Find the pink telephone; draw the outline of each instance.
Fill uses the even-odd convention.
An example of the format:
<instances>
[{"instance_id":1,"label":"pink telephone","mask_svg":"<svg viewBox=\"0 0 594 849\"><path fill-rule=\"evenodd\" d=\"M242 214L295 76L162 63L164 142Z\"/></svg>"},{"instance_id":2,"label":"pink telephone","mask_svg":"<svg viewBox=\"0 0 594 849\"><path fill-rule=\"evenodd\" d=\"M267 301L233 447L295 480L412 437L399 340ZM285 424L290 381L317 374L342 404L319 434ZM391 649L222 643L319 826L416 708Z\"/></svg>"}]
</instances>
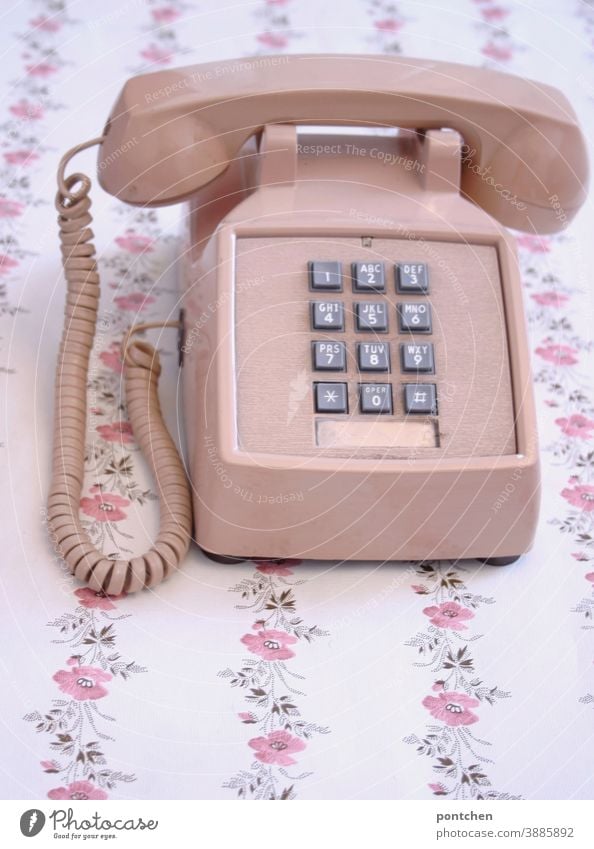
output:
<instances>
[{"instance_id":1,"label":"pink telephone","mask_svg":"<svg viewBox=\"0 0 594 849\"><path fill-rule=\"evenodd\" d=\"M113 594L153 586L179 566L192 537L214 559L287 558L402 560L477 558L496 564L511 562L531 546L538 516L539 474L535 419L519 277L513 239L501 225L537 232L553 233L575 214L585 198L588 168L584 142L571 107L556 89L507 75L458 65L380 56L317 55L249 59L144 75L127 81L100 138L71 150L60 163L58 207L68 299L58 366L53 478L49 498L49 525L60 552L73 573L96 590ZM153 470L161 499L161 529L149 553L130 560L108 560L87 538L78 517L83 474L88 360L94 337L99 287L92 240L88 177L63 173L72 154L92 144L100 144L98 178L106 190L127 203L153 206L189 200L183 311L179 323L187 444L185 469L163 424L157 394L159 356L147 342L129 338L153 325L132 327L123 347L128 410L134 433ZM401 129L377 135L376 127Z\"/></svg>"}]
</instances>

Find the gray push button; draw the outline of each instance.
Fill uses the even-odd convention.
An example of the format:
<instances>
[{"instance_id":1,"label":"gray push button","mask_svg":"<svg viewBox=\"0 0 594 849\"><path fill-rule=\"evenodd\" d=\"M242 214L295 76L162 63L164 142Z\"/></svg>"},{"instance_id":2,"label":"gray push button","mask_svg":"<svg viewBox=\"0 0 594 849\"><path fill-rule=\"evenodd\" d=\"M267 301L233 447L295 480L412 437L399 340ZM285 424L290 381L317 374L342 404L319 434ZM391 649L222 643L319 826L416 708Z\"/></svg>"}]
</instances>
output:
<instances>
[{"instance_id":1,"label":"gray push button","mask_svg":"<svg viewBox=\"0 0 594 849\"><path fill-rule=\"evenodd\" d=\"M309 263L310 283L311 290L342 290L341 265L339 262L329 261L312 261Z\"/></svg>"},{"instance_id":2,"label":"gray push button","mask_svg":"<svg viewBox=\"0 0 594 849\"><path fill-rule=\"evenodd\" d=\"M316 341L312 343L313 357L313 364L314 370L321 371L346 371L346 348L344 342L330 342Z\"/></svg>"},{"instance_id":3,"label":"gray push button","mask_svg":"<svg viewBox=\"0 0 594 849\"><path fill-rule=\"evenodd\" d=\"M437 396L435 384L422 383L420 384L404 384L404 405L406 413L432 415L437 415Z\"/></svg>"},{"instance_id":4,"label":"gray push button","mask_svg":"<svg viewBox=\"0 0 594 849\"><path fill-rule=\"evenodd\" d=\"M314 390L315 410L319 413L346 413L348 410L348 400L347 383L333 382L320 382L314 384Z\"/></svg>"},{"instance_id":5,"label":"gray push button","mask_svg":"<svg viewBox=\"0 0 594 849\"><path fill-rule=\"evenodd\" d=\"M389 372L390 368L390 357L388 344L383 342L364 342L357 345L358 366L360 371Z\"/></svg>"},{"instance_id":6,"label":"gray push button","mask_svg":"<svg viewBox=\"0 0 594 849\"><path fill-rule=\"evenodd\" d=\"M406 332L410 331L430 333L432 328L431 317L431 309L429 304L424 302L416 303L401 303L396 304L399 317L399 328L401 332Z\"/></svg>"},{"instance_id":7,"label":"gray push button","mask_svg":"<svg viewBox=\"0 0 594 849\"><path fill-rule=\"evenodd\" d=\"M360 409L362 413L391 414L393 410L392 405L392 391L391 384L387 383L360 384Z\"/></svg>"},{"instance_id":8,"label":"gray push button","mask_svg":"<svg viewBox=\"0 0 594 849\"><path fill-rule=\"evenodd\" d=\"M344 306L341 302L321 301L311 301L312 315L312 325L314 330L344 330Z\"/></svg>"},{"instance_id":9,"label":"gray push button","mask_svg":"<svg viewBox=\"0 0 594 849\"><path fill-rule=\"evenodd\" d=\"M429 287L427 266L423 263L401 263L396 266L397 293L413 293L422 294L428 292Z\"/></svg>"},{"instance_id":10,"label":"gray push button","mask_svg":"<svg viewBox=\"0 0 594 849\"><path fill-rule=\"evenodd\" d=\"M382 301L376 302L355 302L356 329L359 331L368 331L385 332L388 328L388 322L387 305Z\"/></svg>"},{"instance_id":11,"label":"gray push button","mask_svg":"<svg viewBox=\"0 0 594 849\"><path fill-rule=\"evenodd\" d=\"M402 372L413 372L434 373L434 356L432 343L415 344L402 343L400 347Z\"/></svg>"},{"instance_id":12,"label":"gray push button","mask_svg":"<svg viewBox=\"0 0 594 849\"><path fill-rule=\"evenodd\" d=\"M384 264L380 262L373 263L361 262L356 262L352 264L352 274L354 290L358 292L366 292L368 291L385 292L385 283Z\"/></svg>"}]
</instances>

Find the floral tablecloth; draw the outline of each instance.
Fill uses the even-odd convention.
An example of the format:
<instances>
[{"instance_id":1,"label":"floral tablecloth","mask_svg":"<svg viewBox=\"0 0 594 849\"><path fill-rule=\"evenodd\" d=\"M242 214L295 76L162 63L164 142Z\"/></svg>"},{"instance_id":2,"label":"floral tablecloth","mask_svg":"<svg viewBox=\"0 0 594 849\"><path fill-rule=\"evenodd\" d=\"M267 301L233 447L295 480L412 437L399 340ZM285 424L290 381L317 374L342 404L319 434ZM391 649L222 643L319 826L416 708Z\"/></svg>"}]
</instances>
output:
<instances>
[{"instance_id":1,"label":"floral tablecloth","mask_svg":"<svg viewBox=\"0 0 594 849\"><path fill-rule=\"evenodd\" d=\"M586 2L392 2L381 0L241 0L230 7L198 0L78 3L55 0L24 0L4 10L2 33L2 106L0 228L0 364L3 382L0 429L2 561L0 792L7 798L322 798L591 798L594 791L594 398L592 338L592 201L570 228L555 238L518 237L538 407L544 481L543 509L536 545L530 554L508 569L441 563L390 566L283 563L217 566L193 550L180 574L151 593L106 600L74 583L54 554L46 532L44 508L49 472L53 374L64 299L53 205L56 163L63 149L98 134L123 81L134 73L204 61L287 51L381 52L459 61L522 74L556 85L568 93L591 140L594 136L594 5ZM149 211L127 208L95 189L94 207L104 293L92 375L89 472L81 511L91 535L109 553L141 553L158 524L154 492L122 408L118 346L122 331L134 318L161 319L173 311L177 292L175 262L182 210ZM162 394L170 425L175 422L177 386L174 339L163 338L165 369ZM94 156L85 154L81 164L92 170Z\"/></svg>"}]
</instances>

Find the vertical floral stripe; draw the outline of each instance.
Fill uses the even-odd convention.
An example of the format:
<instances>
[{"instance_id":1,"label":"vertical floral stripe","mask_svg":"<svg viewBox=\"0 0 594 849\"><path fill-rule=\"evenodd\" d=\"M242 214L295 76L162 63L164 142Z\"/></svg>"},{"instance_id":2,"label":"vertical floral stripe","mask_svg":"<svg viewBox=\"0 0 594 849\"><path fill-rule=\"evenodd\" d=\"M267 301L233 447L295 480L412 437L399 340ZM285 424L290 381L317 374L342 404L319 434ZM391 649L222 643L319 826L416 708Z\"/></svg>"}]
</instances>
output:
<instances>
[{"instance_id":1,"label":"vertical floral stripe","mask_svg":"<svg viewBox=\"0 0 594 849\"><path fill-rule=\"evenodd\" d=\"M0 317L14 314L19 310L10 288L22 274L22 263L26 258L34 255L30 239L24 239L23 215L29 210L43 203L37 196L34 188L36 179L42 171L43 157L48 150L42 141L47 132L49 114L65 108L56 98L55 90L67 63L56 48L57 38L63 29L73 25L62 5L46 0L37 0L28 4L31 10L27 26L18 36L23 46L20 55L22 66L14 69L15 76L10 82L10 93L7 99L7 113L0 127L2 131L0 174Z\"/></svg>"},{"instance_id":2,"label":"vertical floral stripe","mask_svg":"<svg viewBox=\"0 0 594 849\"><path fill-rule=\"evenodd\" d=\"M244 692L246 710L238 713L238 719L250 728L251 736L245 741L251 762L249 768L240 770L225 782L223 786L234 791L240 799L288 800L296 798L298 786L312 774L299 770L299 757L313 736L329 733L329 728L303 718L300 706L305 679L297 670L302 649L315 639L328 636L328 632L305 622L298 613L295 588L304 581L294 579L292 566L298 566L301 561L296 560L258 561L256 571L231 588L243 600L235 606L256 616L250 632L243 634L239 641L251 655L242 659L240 668L222 670L219 675Z\"/></svg>"},{"instance_id":3,"label":"vertical floral stripe","mask_svg":"<svg viewBox=\"0 0 594 849\"><path fill-rule=\"evenodd\" d=\"M494 789L489 776L489 767L494 761L486 754L492 744L475 733L475 725L482 720L485 709L511 694L481 679L472 650L473 644L484 636L475 630L475 618L482 607L494 603L494 599L475 594L467 587L462 568L448 563L434 562L420 565L417 573L423 582L411 586L427 605L422 610L426 624L406 645L416 649L421 659L415 663L416 667L430 670L433 676L432 693L422 698L422 704L435 722L428 723L422 737L412 733L404 741L415 746L419 755L429 758L436 780L428 785L434 796L452 799L493 799L520 798Z\"/></svg>"},{"instance_id":4,"label":"vertical floral stripe","mask_svg":"<svg viewBox=\"0 0 594 849\"><path fill-rule=\"evenodd\" d=\"M60 634L53 642L71 651L63 667L51 676L62 696L52 699L51 706L45 711L34 710L23 718L35 724L36 733L49 735L49 757L39 762L43 771L61 784L48 790L47 798L59 800L107 799L110 791L124 783L136 781L135 775L110 768L108 751L115 738L104 730L116 719L104 711L103 705L115 680L128 681L133 675L146 671L144 667L123 658L118 649L118 636L115 623L128 618L126 614L117 614L117 604L124 596L111 597L98 594L87 588L81 588L74 592L78 606L48 624Z\"/></svg>"}]
</instances>

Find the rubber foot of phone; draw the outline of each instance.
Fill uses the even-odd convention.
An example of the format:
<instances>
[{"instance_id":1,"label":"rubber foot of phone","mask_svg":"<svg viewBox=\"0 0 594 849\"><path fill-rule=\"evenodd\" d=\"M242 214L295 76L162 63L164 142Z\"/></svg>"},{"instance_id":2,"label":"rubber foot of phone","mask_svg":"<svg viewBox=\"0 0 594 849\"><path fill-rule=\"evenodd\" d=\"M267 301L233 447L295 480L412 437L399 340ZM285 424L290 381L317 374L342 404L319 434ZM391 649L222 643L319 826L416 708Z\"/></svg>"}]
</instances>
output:
<instances>
[{"instance_id":1,"label":"rubber foot of phone","mask_svg":"<svg viewBox=\"0 0 594 849\"><path fill-rule=\"evenodd\" d=\"M235 557L231 556L226 556L213 553L208 551L200 546L201 550L206 557L212 561L223 564L234 564L241 563L245 562L246 558Z\"/></svg>"},{"instance_id":2,"label":"rubber foot of phone","mask_svg":"<svg viewBox=\"0 0 594 849\"><path fill-rule=\"evenodd\" d=\"M498 567L505 566L509 565L519 560L521 555L515 556L483 558L480 558L480 561L487 565Z\"/></svg>"}]
</instances>

